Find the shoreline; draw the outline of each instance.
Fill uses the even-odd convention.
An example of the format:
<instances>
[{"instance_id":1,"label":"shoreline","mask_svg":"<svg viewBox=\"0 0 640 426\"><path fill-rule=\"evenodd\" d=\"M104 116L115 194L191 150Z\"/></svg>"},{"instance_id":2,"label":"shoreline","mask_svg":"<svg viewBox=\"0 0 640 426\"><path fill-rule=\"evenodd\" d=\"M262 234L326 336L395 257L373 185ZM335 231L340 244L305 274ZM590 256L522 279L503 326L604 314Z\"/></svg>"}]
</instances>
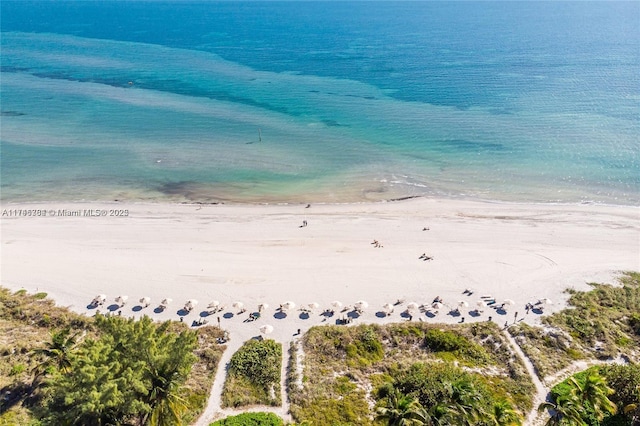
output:
<instances>
[{"instance_id":1,"label":"shoreline","mask_svg":"<svg viewBox=\"0 0 640 426\"><path fill-rule=\"evenodd\" d=\"M136 316L147 314L156 320L180 319L179 312L189 298L200 302L184 319L187 323L198 319L211 301L218 300L228 308L205 319L230 331L232 338L247 339L260 334L259 327L270 323L275 329L271 337L284 342L313 325L328 324L348 314L338 311L331 319L320 315L336 299L349 306L362 299L370 304L362 316L351 323L385 323L408 319L399 315L409 302L428 305L438 295L452 308L462 300L470 304L459 318L447 314L444 306L433 319L423 313L413 315L413 320L440 323L487 321L490 314L497 323L512 322L516 311L528 323L539 323L540 314L525 314L525 304L549 297L554 303L545 307L545 314L565 307L566 289L588 290L587 282L611 282L619 270L640 270L640 211L637 207L584 204L544 204L417 198L394 201L333 204L227 204L142 203L126 202L72 202L0 204L0 209L42 209L47 207L82 211L129 210L128 216L2 217L2 285L12 290L44 291L58 304L90 316L96 311L86 307L97 294L104 293L108 298L105 308L113 304L115 296L126 294L130 298L121 315ZM510 298L516 302L501 315L487 306L478 318L468 315L482 295L495 297L497 305ZM261 302L271 305L258 321L244 322ZM383 304L405 299L390 317L380 317ZM298 305L284 317L275 308L289 299ZM174 301L162 314L153 312L160 300L170 296ZM307 318L298 309L314 302L320 305ZM141 297L151 297L151 307L135 310ZM249 310L241 315L231 305L238 300ZM418 258L423 252L434 259L427 262ZM375 248L372 240L378 240L383 247ZM473 295L462 294L469 287Z\"/></svg>"},{"instance_id":2,"label":"shoreline","mask_svg":"<svg viewBox=\"0 0 640 426\"><path fill-rule=\"evenodd\" d=\"M96 203L124 205L178 205L211 206L225 205L234 206L306 206L307 204L328 206L359 205L394 203L422 200L429 200L445 202L462 203L466 202L479 204L500 205L541 206L593 206L631 208L640 209L640 204L633 204L627 203L621 204L604 201L586 200L569 200L565 201L557 200L523 200L503 198L484 198L465 194L451 195L408 194L404 196L400 193L388 198L378 198L346 199L342 201L330 200L326 201L308 200L297 197L297 200L286 201L274 199L267 197L252 199L230 199L220 198L213 201L201 201L175 197L138 198L84 199L40 200L0 199L0 208L17 205L70 204L92 204Z\"/></svg>"}]
</instances>

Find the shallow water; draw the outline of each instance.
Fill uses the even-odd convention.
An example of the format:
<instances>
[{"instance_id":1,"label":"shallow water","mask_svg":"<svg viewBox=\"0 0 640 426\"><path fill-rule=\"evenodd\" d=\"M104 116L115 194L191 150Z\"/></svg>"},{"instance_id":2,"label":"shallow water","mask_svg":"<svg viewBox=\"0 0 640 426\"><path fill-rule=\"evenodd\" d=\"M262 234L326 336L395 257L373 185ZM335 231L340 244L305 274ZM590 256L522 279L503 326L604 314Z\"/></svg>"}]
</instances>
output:
<instances>
[{"instance_id":1,"label":"shallow water","mask_svg":"<svg viewBox=\"0 0 640 426\"><path fill-rule=\"evenodd\" d=\"M103 199L274 202L344 202L422 196L468 197L514 201L640 204L640 76L640 34L636 26L640 3L495 3L491 2L325 3L18 2L2 2L1 157L2 201Z\"/></svg>"}]
</instances>

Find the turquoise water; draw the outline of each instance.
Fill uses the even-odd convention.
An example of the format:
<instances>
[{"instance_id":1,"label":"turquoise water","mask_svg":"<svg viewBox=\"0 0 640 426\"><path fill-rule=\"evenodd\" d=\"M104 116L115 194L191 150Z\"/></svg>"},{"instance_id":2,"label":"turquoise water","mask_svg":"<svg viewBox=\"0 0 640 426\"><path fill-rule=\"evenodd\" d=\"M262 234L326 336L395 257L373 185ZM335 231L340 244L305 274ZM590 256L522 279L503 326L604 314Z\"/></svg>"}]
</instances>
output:
<instances>
[{"instance_id":1,"label":"turquoise water","mask_svg":"<svg viewBox=\"0 0 640 426\"><path fill-rule=\"evenodd\" d=\"M420 196L468 197L499 200L547 202L593 202L640 205L640 2L553 2L345 2L22 2L2 1L1 146L2 201L49 200L147 200L273 202L344 202Z\"/></svg>"}]
</instances>

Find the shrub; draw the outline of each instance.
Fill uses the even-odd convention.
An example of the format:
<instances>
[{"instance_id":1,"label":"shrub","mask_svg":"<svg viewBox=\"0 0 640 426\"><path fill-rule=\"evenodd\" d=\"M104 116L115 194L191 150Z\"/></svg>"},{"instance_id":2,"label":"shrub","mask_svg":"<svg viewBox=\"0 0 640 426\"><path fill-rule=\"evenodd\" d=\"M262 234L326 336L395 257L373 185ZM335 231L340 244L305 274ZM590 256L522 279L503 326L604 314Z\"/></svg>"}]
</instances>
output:
<instances>
[{"instance_id":1,"label":"shrub","mask_svg":"<svg viewBox=\"0 0 640 426\"><path fill-rule=\"evenodd\" d=\"M635 313L629 318L628 322L630 327L636 335L640 336L640 314L636 313Z\"/></svg>"},{"instance_id":2,"label":"shrub","mask_svg":"<svg viewBox=\"0 0 640 426\"><path fill-rule=\"evenodd\" d=\"M25 371L26 368L24 364L15 364L17 365L13 365L9 373L9 376L15 376L20 374Z\"/></svg>"},{"instance_id":3,"label":"shrub","mask_svg":"<svg viewBox=\"0 0 640 426\"><path fill-rule=\"evenodd\" d=\"M234 416L232 416L222 419L210 424L210 426L284 426L284 421L275 414L271 413L256 412L258 413L245 413Z\"/></svg>"},{"instance_id":4,"label":"shrub","mask_svg":"<svg viewBox=\"0 0 640 426\"><path fill-rule=\"evenodd\" d=\"M426 334L424 341L425 346L435 352L450 352L460 357L482 362L487 361L488 356L485 350L479 345L474 343L456 332L435 329L431 329Z\"/></svg>"},{"instance_id":5,"label":"shrub","mask_svg":"<svg viewBox=\"0 0 640 426\"><path fill-rule=\"evenodd\" d=\"M353 342L347 345L345 349L348 360L356 361L361 366L367 366L373 363L381 360L384 356L384 352L382 344L375 330L371 327L363 327L362 331L357 335Z\"/></svg>"},{"instance_id":6,"label":"shrub","mask_svg":"<svg viewBox=\"0 0 640 426\"><path fill-rule=\"evenodd\" d=\"M225 382L222 398L223 406L237 407L258 404L277 405L281 404L280 387L280 378L282 359L282 346L273 340L249 340L232 356L229 366L229 373Z\"/></svg>"},{"instance_id":7,"label":"shrub","mask_svg":"<svg viewBox=\"0 0 640 426\"><path fill-rule=\"evenodd\" d=\"M280 380L280 369L282 357L282 346L273 340L250 340L233 355L230 361L230 372L236 375L243 376L262 386L267 386Z\"/></svg>"}]
</instances>

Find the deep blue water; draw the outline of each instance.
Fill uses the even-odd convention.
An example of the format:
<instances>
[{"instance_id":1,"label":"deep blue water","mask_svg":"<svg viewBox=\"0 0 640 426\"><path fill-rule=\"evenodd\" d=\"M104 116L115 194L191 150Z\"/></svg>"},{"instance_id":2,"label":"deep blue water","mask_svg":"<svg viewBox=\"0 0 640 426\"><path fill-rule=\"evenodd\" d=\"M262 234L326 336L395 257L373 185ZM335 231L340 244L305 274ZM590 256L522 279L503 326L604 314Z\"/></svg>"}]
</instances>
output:
<instances>
[{"instance_id":1,"label":"deep blue water","mask_svg":"<svg viewBox=\"0 0 640 426\"><path fill-rule=\"evenodd\" d=\"M640 2L138 2L2 1L1 6L2 52L2 130L2 200L120 198L258 201L348 201L430 195L528 201L601 202L640 205Z\"/></svg>"}]
</instances>

